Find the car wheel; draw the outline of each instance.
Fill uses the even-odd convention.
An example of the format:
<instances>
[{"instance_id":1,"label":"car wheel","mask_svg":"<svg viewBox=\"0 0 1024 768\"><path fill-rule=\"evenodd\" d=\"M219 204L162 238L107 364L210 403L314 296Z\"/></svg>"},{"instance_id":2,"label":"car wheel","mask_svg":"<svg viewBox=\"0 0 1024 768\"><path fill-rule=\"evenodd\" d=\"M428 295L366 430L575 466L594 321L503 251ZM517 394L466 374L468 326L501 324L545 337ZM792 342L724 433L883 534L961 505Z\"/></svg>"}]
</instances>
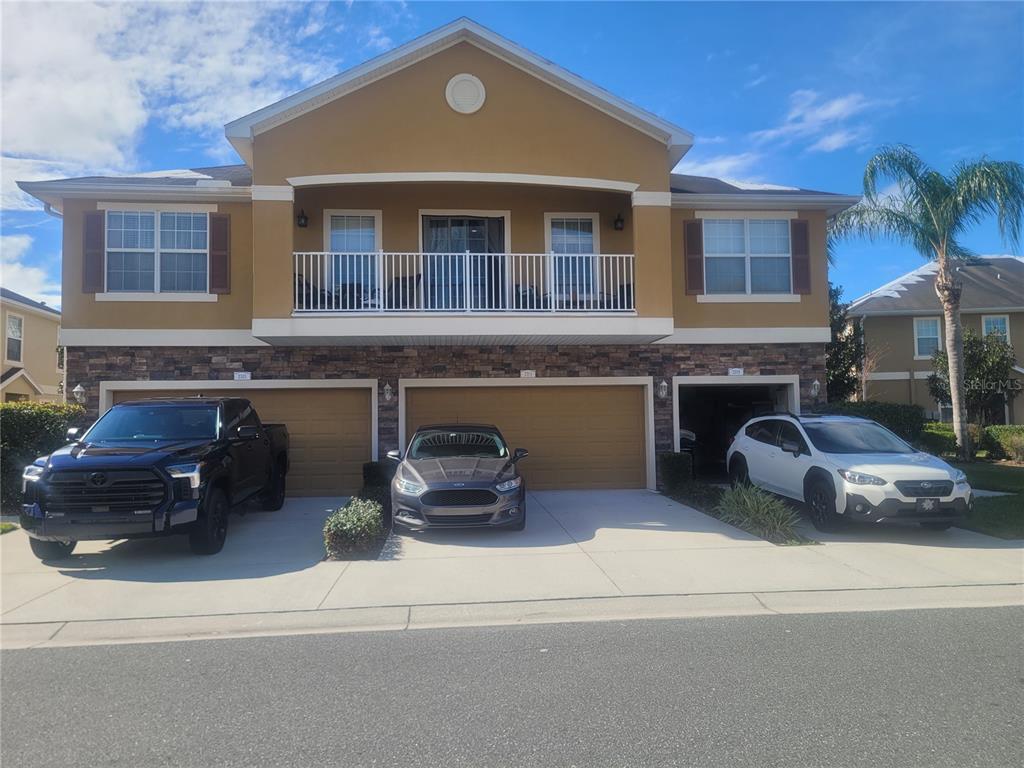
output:
<instances>
[{"instance_id":1,"label":"car wheel","mask_svg":"<svg viewBox=\"0 0 1024 768\"><path fill-rule=\"evenodd\" d=\"M271 473L271 477L266 488L261 495L261 505L263 510L268 511L277 511L282 508L285 500L286 490L286 475L281 461L275 462Z\"/></svg>"},{"instance_id":2,"label":"car wheel","mask_svg":"<svg viewBox=\"0 0 1024 768\"><path fill-rule=\"evenodd\" d=\"M945 531L952 527L953 523L943 522L922 522L920 524L922 528L934 531Z\"/></svg>"},{"instance_id":3,"label":"car wheel","mask_svg":"<svg viewBox=\"0 0 1024 768\"><path fill-rule=\"evenodd\" d=\"M208 495L201 515L189 535L189 544L193 554L210 555L220 552L224 545L226 538L228 522L229 508L227 498L223 491L219 488L215 488Z\"/></svg>"},{"instance_id":4,"label":"car wheel","mask_svg":"<svg viewBox=\"0 0 1024 768\"><path fill-rule=\"evenodd\" d=\"M734 456L729 468L729 475L731 486L735 487L749 484L749 475L747 463L742 455Z\"/></svg>"},{"instance_id":5,"label":"car wheel","mask_svg":"<svg viewBox=\"0 0 1024 768\"><path fill-rule=\"evenodd\" d=\"M822 478L811 482L808 488L806 496L806 505L810 514L812 523L817 530L827 532L839 530L842 526L843 520L836 512L835 493L833 486Z\"/></svg>"},{"instance_id":6,"label":"car wheel","mask_svg":"<svg viewBox=\"0 0 1024 768\"><path fill-rule=\"evenodd\" d=\"M76 545L75 541L64 542L62 541L49 541L36 539L30 537L29 541L31 549L34 555L42 561L60 560L70 556Z\"/></svg>"}]
</instances>

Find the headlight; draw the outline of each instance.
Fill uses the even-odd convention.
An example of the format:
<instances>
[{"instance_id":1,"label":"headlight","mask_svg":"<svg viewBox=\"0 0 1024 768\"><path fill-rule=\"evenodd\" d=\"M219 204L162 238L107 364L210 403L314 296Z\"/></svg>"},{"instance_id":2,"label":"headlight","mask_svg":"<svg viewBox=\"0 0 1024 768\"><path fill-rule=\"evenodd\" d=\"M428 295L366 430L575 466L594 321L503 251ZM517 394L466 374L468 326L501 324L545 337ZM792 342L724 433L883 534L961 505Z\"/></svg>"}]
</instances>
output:
<instances>
[{"instance_id":1,"label":"headlight","mask_svg":"<svg viewBox=\"0 0 1024 768\"><path fill-rule=\"evenodd\" d=\"M417 496L421 495L425 491L425 487L421 484L399 477L395 481L396 485L396 489L401 493L406 495Z\"/></svg>"},{"instance_id":2,"label":"headlight","mask_svg":"<svg viewBox=\"0 0 1024 768\"><path fill-rule=\"evenodd\" d=\"M841 469L837 471L846 481L856 485L874 485L879 486L886 485L887 481L879 477L868 474L850 470L845 470Z\"/></svg>"},{"instance_id":3,"label":"headlight","mask_svg":"<svg viewBox=\"0 0 1024 768\"><path fill-rule=\"evenodd\" d=\"M509 480L499 483L494 487L500 492L505 492L513 490L521 486L521 477L516 477Z\"/></svg>"},{"instance_id":4,"label":"headlight","mask_svg":"<svg viewBox=\"0 0 1024 768\"><path fill-rule=\"evenodd\" d=\"M28 483L37 481L42 475L45 467L34 464L25 467L22 476L22 493L26 492Z\"/></svg>"},{"instance_id":5,"label":"headlight","mask_svg":"<svg viewBox=\"0 0 1024 768\"><path fill-rule=\"evenodd\" d=\"M202 462L188 463L168 466L166 470L171 477L175 479L186 479L194 497L197 497L197 493L200 486L201 480Z\"/></svg>"},{"instance_id":6,"label":"headlight","mask_svg":"<svg viewBox=\"0 0 1024 768\"><path fill-rule=\"evenodd\" d=\"M954 483L958 485L967 484L967 477L965 473L961 470L955 470L952 476Z\"/></svg>"}]
</instances>

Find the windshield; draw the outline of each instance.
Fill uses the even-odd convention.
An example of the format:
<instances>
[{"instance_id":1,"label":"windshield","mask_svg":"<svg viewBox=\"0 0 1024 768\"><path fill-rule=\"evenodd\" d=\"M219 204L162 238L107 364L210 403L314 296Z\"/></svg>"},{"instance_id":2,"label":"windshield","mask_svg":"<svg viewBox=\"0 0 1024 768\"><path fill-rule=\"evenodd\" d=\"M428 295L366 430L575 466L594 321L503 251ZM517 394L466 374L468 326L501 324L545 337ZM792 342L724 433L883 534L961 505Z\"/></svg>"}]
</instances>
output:
<instances>
[{"instance_id":1,"label":"windshield","mask_svg":"<svg viewBox=\"0 0 1024 768\"><path fill-rule=\"evenodd\" d=\"M494 431L476 430L460 430L456 431L436 430L419 431L414 437L409 450L409 458L414 460L459 457L494 458L507 458L508 450L500 435Z\"/></svg>"},{"instance_id":2,"label":"windshield","mask_svg":"<svg viewBox=\"0 0 1024 768\"><path fill-rule=\"evenodd\" d=\"M828 422L808 423L804 422L802 426L815 447L822 452L840 454L883 453L903 454L916 452L913 448L891 432L877 424L870 422Z\"/></svg>"},{"instance_id":3,"label":"windshield","mask_svg":"<svg viewBox=\"0 0 1024 768\"><path fill-rule=\"evenodd\" d=\"M216 439L218 432L218 406L205 404L201 405L122 406L111 409L87 432L87 439L91 442L210 440Z\"/></svg>"}]
</instances>

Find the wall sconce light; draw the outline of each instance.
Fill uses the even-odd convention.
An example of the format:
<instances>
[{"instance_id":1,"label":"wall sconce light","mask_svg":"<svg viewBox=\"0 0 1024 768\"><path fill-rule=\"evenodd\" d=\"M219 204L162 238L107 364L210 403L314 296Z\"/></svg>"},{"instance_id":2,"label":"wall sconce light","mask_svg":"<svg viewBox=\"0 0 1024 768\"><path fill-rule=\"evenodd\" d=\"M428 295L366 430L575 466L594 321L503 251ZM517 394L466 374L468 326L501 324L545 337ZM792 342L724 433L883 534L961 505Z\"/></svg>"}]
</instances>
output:
<instances>
[{"instance_id":1,"label":"wall sconce light","mask_svg":"<svg viewBox=\"0 0 1024 768\"><path fill-rule=\"evenodd\" d=\"M656 394L658 398L663 400L667 398L669 394L669 383L665 380L661 380L656 386Z\"/></svg>"},{"instance_id":2,"label":"wall sconce light","mask_svg":"<svg viewBox=\"0 0 1024 768\"><path fill-rule=\"evenodd\" d=\"M811 397L818 398L821 389L821 385L819 380L814 380L811 385L810 389Z\"/></svg>"},{"instance_id":3,"label":"wall sconce light","mask_svg":"<svg viewBox=\"0 0 1024 768\"><path fill-rule=\"evenodd\" d=\"M616 217L613 222L613 226L614 230L619 231L625 230L624 229L625 222L620 212Z\"/></svg>"},{"instance_id":4,"label":"wall sconce light","mask_svg":"<svg viewBox=\"0 0 1024 768\"><path fill-rule=\"evenodd\" d=\"M82 385L78 384L73 389L71 393L76 401L80 404L84 404L86 397L86 391Z\"/></svg>"},{"instance_id":5,"label":"wall sconce light","mask_svg":"<svg viewBox=\"0 0 1024 768\"><path fill-rule=\"evenodd\" d=\"M384 384L383 391L384 399L388 402L392 400L394 391L389 382Z\"/></svg>"},{"instance_id":6,"label":"wall sconce light","mask_svg":"<svg viewBox=\"0 0 1024 768\"><path fill-rule=\"evenodd\" d=\"M297 226L300 228L304 228L308 227L309 222L308 218L304 212L304 209L300 209L300 212L296 219Z\"/></svg>"}]
</instances>

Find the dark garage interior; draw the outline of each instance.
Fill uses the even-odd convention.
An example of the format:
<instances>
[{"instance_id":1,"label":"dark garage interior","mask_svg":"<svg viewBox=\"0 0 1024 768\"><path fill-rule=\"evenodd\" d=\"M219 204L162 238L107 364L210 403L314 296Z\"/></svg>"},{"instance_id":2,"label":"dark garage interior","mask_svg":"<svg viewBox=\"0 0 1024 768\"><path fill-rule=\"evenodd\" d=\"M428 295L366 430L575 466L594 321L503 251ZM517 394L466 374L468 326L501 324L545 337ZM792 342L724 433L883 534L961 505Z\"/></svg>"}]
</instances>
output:
<instances>
[{"instance_id":1,"label":"dark garage interior","mask_svg":"<svg viewBox=\"0 0 1024 768\"><path fill-rule=\"evenodd\" d=\"M679 385L680 450L693 449L695 474L700 478L724 480L727 476L725 457L732 436L751 417L785 410L788 404L787 385L768 385L745 384L741 385ZM694 436L692 442L686 432L692 432Z\"/></svg>"}]
</instances>

